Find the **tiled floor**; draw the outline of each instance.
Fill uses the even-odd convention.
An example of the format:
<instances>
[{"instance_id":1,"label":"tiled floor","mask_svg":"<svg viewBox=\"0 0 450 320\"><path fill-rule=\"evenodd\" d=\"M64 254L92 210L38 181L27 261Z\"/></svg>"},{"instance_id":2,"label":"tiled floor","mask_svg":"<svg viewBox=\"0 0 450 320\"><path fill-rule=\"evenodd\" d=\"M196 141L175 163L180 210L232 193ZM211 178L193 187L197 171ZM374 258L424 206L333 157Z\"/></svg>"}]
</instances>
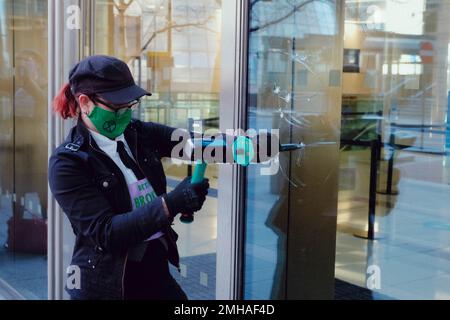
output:
<instances>
[{"instance_id":1,"label":"tiled floor","mask_svg":"<svg viewBox=\"0 0 450 320\"><path fill-rule=\"evenodd\" d=\"M182 257L180 262L181 264L181 273L176 270L175 268L171 267L171 273L186 293L190 300L214 300L216 295L216 253L211 253L209 254L205 254L186 257Z\"/></svg>"},{"instance_id":2,"label":"tiled floor","mask_svg":"<svg viewBox=\"0 0 450 320\"><path fill-rule=\"evenodd\" d=\"M185 291L190 300L210 300L215 299L215 283L216 279L215 274L216 258L216 254L206 254L202 255L181 258L181 262L186 270L192 270L192 274L186 274L177 272L175 268L171 268L172 274ZM335 300L362 300L385 299L389 299L389 297L379 294L375 294L369 290L338 279L335 280ZM258 272L258 279L246 279L246 287L247 291L251 292L252 299L258 299L269 296L272 283L270 272ZM206 275L207 281L204 281L205 277L197 270L202 270Z\"/></svg>"}]
</instances>

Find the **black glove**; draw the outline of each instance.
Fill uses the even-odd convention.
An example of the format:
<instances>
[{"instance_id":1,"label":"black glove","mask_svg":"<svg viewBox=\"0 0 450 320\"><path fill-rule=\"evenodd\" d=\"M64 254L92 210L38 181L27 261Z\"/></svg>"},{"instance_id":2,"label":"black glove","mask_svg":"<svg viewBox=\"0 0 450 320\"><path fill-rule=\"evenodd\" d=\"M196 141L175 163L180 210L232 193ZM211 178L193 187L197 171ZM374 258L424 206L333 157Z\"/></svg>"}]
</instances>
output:
<instances>
[{"instance_id":1,"label":"black glove","mask_svg":"<svg viewBox=\"0 0 450 320\"><path fill-rule=\"evenodd\" d=\"M180 212L192 214L197 211L200 210L206 198L208 192L209 184L209 179L203 179L203 181L199 183L191 184L191 177L186 177L183 181L178 184L174 190L163 196L165 200L171 217L175 217Z\"/></svg>"}]
</instances>

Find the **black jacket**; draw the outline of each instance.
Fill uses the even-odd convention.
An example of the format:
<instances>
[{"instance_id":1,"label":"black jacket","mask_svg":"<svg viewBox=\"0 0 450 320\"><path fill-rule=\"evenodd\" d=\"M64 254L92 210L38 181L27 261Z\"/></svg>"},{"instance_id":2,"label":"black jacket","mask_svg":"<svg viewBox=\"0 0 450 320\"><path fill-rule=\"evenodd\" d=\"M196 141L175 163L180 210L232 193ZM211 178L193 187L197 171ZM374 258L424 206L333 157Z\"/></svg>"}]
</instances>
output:
<instances>
[{"instance_id":1,"label":"black jacket","mask_svg":"<svg viewBox=\"0 0 450 320\"><path fill-rule=\"evenodd\" d=\"M177 142L170 141L173 128L154 123L132 120L125 132L125 138L135 158L158 196L154 201L133 211L127 185L121 171L109 156L99 149L82 121L78 119L78 124L72 129L65 142L54 151L49 161L49 186L56 200L69 219L76 237L71 264L78 267L80 271L81 289L66 289L73 299L123 299L123 276L127 258L127 253L130 248L141 243L151 235L161 229L166 231L170 262L178 268L179 259L176 244L177 235L171 227L171 223L164 212L160 196L166 192L166 179L161 161L161 157L170 157L172 149Z\"/></svg>"}]
</instances>

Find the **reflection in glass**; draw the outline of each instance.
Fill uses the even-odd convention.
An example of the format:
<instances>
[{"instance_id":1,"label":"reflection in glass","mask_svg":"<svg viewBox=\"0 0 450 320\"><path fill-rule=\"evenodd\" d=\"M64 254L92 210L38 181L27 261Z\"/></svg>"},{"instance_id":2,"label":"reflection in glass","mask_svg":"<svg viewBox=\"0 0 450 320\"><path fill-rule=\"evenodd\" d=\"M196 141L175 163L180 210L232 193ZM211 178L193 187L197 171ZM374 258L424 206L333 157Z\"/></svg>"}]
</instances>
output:
<instances>
[{"instance_id":1,"label":"reflection in glass","mask_svg":"<svg viewBox=\"0 0 450 320\"><path fill-rule=\"evenodd\" d=\"M47 1L15 1L1 0L0 5L0 157L0 277L2 285L0 292L6 292L9 296L3 298L14 298L47 299L47 265L46 261L47 241L47 204L47 114Z\"/></svg>"}]
</instances>

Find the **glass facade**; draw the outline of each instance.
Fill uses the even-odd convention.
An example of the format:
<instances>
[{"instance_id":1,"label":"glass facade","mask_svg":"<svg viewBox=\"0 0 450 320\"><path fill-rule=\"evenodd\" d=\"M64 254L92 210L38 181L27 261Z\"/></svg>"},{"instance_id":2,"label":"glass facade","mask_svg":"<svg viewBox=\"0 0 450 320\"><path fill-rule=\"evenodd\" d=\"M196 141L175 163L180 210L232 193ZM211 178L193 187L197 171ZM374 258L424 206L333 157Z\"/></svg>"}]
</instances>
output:
<instances>
[{"instance_id":1,"label":"glass facade","mask_svg":"<svg viewBox=\"0 0 450 320\"><path fill-rule=\"evenodd\" d=\"M216 267L217 252L234 252L218 235L218 192L231 202L230 189L237 185L245 191L230 213L230 221L242 221L234 238L239 256L243 258L235 268L242 285L229 285L235 296L248 299L450 299L450 220L447 202L450 198L450 128L448 115L450 108L450 0L348 0L344 1L298 0L259 1L219 0L0 0L0 298L47 299L47 281L50 291L62 291L73 239L70 226L48 200L47 183L48 150L64 137L73 122L59 122L50 116L49 94L62 84L75 61L91 54L113 55L127 62L137 83L154 94L144 99L134 117L197 131L223 127L224 113L245 123L247 129L279 129L281 143L305 143L305 149L280 154L272 163L251 165L243 169L243 183L221 176L217 165L208 166L211 189L205 205L190 226L176 221L175 229L180 235L181 273L172 272L191 299L216 299L216 283L226 277ZM193 170L188 164L166 159L164 165L170 189ZM224 105L222 95L237 83L224 82L233 71L244 84L233 105ZM225 28L235 28L234 45L242 40L246 45L233 58L221 52L230 37ZM79 29L68 29L69 12L79 15ZM69 5L79 5L79 11L65 11ZM242 63L245 70L240 75L237 65Z\"/></svg>"},{"instance_id":2,"label":"glass facade","mask_svg":"<svg viewBox=\"0 0 450 320\"><path fill-rule=\"evenodd\" d=\"M280 128L281 143L304 141L307 146L303 152L280 156L278 173L272 177L262 176L258 166L247 170L245 266L244 297L251 299L288 298L295 297L312 298L315 290L304 277L310 276L316 287L328 288L318 280L328 276L325 268L309 271L317 262L328 263L330 252L318 247L315 241L330 241L323 216L334 215L334 189L324 189L323 182L338 183L338 200L334 295L334 299L446 299L450 296L448 248L448 183L449 41L448 21L450 1L345 1L343 48L332 39L338 32L339 10L322 2L255 2L250 6L248 110L248 128ZM329 142L339 142L339 180L335 179L328 163L319 161L336 161ZM333 57L342 53L341 73L333 74ZM321 120L321 127L310 119L313 114ZM328 130L338 130L337 136L326 136ZM340 119L340 125L327 120L328 114L333 119ZM308 172L314 168L312 181L307 181ZM333 81L339 95L332 95ZM330 297L327 292L321 291L319 297ZM310 201L317 201L309 207L304 204ZM312 167L308 160L316 161ZM298 287L299 292L288 288Z\"/></svg>"},{"instance_id":3,"label":"glass facade","mask_svg":"<svg viewBox=\"0 0 450 320\"><path fill-rule=\"evenodd\" d=\"M47 299L47 262L46 258L47 246L47 170L48 148L47 119L48 114L47 97L47 1L4 0L0 2L0 245L0 281L5 284L1 291L4 295L16 298L23 297L30 299Z\"/></svg>"}]
</instances>

